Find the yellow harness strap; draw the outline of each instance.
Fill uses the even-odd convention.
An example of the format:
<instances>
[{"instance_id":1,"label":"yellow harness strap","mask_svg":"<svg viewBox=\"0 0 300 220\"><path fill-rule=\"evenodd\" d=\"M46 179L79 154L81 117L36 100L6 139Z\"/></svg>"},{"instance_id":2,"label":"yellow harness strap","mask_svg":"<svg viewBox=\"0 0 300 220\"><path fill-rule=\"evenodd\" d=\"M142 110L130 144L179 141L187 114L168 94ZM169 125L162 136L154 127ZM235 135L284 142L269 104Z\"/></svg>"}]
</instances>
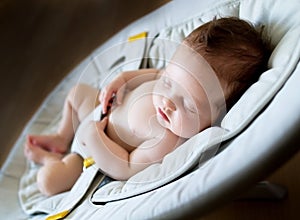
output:
<instances>
[{"instance_id":1,"label":"yellow harness strap","mask_svg":"<svg viewBox=\"0 0 300 220\"><path fill-rule=\"evenodd\" d=\"M128 41L131 42L141 39L148 37L147 36L147 32L142 32L133 36L128 37Z\"/></svg>"},{"instance_id":2,"label":"yellow harness strap","mask_svg":"<svg viewBox=\"0 0 300 220\"><path fill-rule=\"evenodd\" d=\"M63 211L54 215L47 217L46 220L56 220L61 219L67 216L70 212L69 210L64 210L66 211Z\"/></svg>"},{"instance_id":3,"label":"yellow harness strap","mask_svg":"<svg viewBox=\"0 0 300 220\"><path fill-rule=\"evenodd\" d=\"M83 164L84 168L88 168L89 167L95 163L94 159L91 157L87 157L89 158L85 158L83 162Z\"/></svg>"}]
</instances>

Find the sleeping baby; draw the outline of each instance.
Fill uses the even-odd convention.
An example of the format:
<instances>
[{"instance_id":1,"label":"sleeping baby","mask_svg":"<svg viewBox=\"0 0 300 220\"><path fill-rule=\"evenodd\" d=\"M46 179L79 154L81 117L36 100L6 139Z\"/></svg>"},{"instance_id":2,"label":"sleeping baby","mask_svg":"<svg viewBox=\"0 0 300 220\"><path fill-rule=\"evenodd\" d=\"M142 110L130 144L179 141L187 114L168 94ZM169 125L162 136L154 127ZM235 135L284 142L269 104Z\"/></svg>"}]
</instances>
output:
<instances>
[{"instance_id":1,"label":"sleeping baby","mask_svg":"<svg viewBox=\"0 0 300 220\"><path fill-rule=\"evenodd\" d=\"M269 54L266 45L261 36L250 24L237 18L222 18L213 20L200 26L184 39L165 68L161 70L153 69L143 69L121 73L100 91L88 85L78 84L71 89L65 101L62 118L57 133L50 135L27 135L24 152L27 158L41 165L37 175L37 182L39 190L44 194L48 196L70 190L82 172L83 162L85 158L92 158L99 170L112 178L119 180L126 180L152 164L161 162L165 156L193 136L214 124L236 101L247 88L258 79L259 75L265 70ZM95 115L98 108L102 108L98 120L93 120L89 115ZM72 141L72 147L69 154L69 147Z\"/></svg>"}]
</instances>

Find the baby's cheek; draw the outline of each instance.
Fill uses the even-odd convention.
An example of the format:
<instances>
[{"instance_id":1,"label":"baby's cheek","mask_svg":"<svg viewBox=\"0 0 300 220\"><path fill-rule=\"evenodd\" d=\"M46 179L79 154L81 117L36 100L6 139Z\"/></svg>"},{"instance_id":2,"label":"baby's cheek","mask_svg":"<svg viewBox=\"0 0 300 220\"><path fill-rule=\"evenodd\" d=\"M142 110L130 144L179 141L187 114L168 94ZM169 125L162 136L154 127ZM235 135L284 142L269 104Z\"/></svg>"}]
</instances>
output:
<instances>
[{"instance_id":1,"label":"baby's cheek","mask_svg":"<svg viewBox=\"0 0 300 220\"><path fill-rule=\"evenodd\" d=\"M199 117L193 117L189 122L189 126L188 124L189 130L189 136L191 137L198 133L200 130L201 126L200 122Z\"/></svg>"},{"instance_id":2,"label":"baby's cheek","mask_svg":"<svg viewBox=\"0 0 300 220\"><path fill-rule=\"evenodd\" d=\"M196 134L198 129L196 125L195 127L195 122L193 120L185 118L184 117L181 121L181 123L178 123L177 129L178 135L184 138L189 138Z\"/></svg>"}]
</instances>

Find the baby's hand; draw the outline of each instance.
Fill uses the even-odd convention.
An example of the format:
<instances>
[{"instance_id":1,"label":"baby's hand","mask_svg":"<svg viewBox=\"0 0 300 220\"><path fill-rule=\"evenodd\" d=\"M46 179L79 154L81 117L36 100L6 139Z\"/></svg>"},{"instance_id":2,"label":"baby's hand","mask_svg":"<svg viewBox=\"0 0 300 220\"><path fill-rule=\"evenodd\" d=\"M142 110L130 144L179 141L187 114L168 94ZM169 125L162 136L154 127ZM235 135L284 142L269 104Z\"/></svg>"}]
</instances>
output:
<instances>
[{"instance_id":1,"label":"baby's hand","mask_svg":"<svg viewBox=\"0 0 300 220\"><path fill-rule=\"evenodd\" d=\"M102 106L102 110L103 114L106 114L107 112L107 108L110 103L110 101L115 95L116 97L116 101L118 105L122 104L122 102L126 87L126 82L122 76L122 74L121 74L113 80L107 85L102 89L99 98L99 100Z\"/></svg>"}]
</instances>

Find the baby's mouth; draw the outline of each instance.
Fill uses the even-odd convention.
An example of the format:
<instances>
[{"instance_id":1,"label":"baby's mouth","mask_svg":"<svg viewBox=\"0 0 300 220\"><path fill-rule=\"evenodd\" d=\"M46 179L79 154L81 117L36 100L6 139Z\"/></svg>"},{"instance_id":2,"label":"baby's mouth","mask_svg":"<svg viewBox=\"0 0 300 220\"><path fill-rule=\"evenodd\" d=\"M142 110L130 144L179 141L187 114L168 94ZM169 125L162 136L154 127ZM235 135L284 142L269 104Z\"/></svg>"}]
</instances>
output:
<instances>
[{"instance_id":1,"label":"baby's mouth","mask_svg":"<svg viewBox=\"0 0 300 220\"><path fill-rule=\"evenodd\" d=\"M170 122L168 117L167 116L161 109L162 108L158 108L158 112L163 119L168 122Z\"/></svg>"}]
</instances>

